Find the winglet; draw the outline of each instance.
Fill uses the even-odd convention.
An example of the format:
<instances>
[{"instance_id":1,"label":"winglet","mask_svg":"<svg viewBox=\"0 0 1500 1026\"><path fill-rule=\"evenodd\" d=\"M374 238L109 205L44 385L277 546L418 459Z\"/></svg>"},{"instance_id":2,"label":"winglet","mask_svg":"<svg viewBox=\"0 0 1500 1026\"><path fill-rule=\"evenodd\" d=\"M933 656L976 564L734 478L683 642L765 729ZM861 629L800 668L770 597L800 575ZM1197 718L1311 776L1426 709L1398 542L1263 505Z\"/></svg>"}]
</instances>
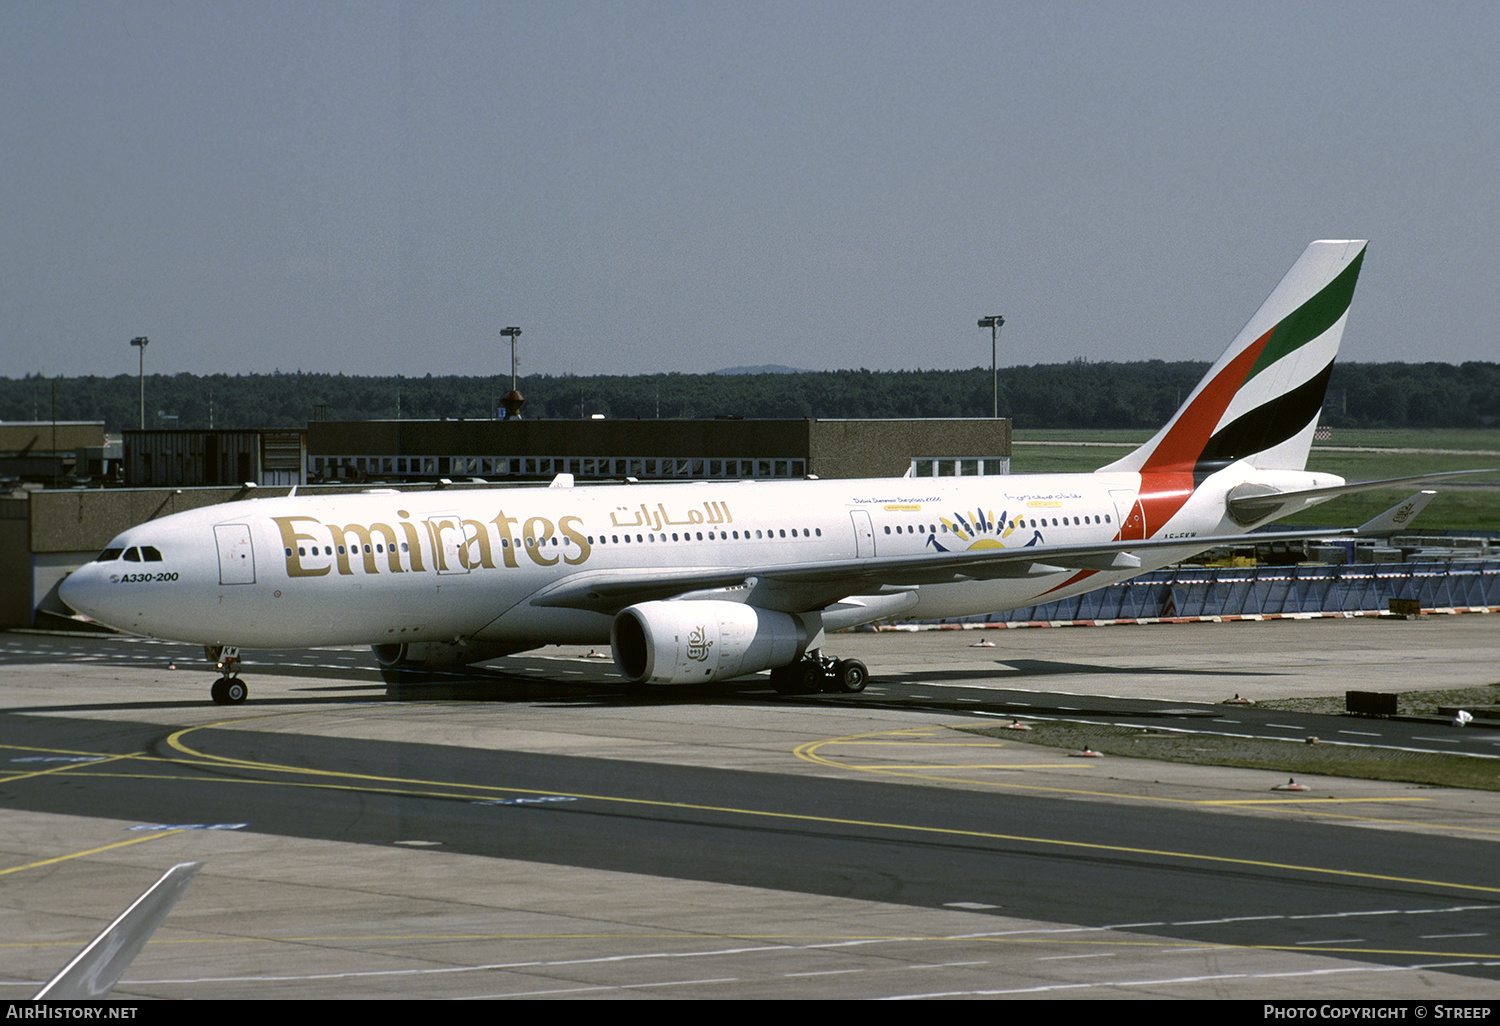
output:
<instances>
[{"instance_id":1,"label":"winglet","mask_svg":"<svg viewBox=\"0 0 1500 1026\"><path fill-rule=\"evenodd\" d=\"M1388 537L1407 527L1417 514L1421 512L1437 493L1433 490L1423 490L1389 509L1357 528L1354 533L1359 536Z\"/></svg>"},{"instance_id":2,"label":"winglet","mask_svg":"<svg viewBox=\"0 0 1500 1026\"><path fill-rule=\"evenodd\" d=\"M35 995L35 1000L86 1000L102 998L107 995L201 869L202 863L192 862L175 865L133 903Z\"/></svg>"}]
</instances>

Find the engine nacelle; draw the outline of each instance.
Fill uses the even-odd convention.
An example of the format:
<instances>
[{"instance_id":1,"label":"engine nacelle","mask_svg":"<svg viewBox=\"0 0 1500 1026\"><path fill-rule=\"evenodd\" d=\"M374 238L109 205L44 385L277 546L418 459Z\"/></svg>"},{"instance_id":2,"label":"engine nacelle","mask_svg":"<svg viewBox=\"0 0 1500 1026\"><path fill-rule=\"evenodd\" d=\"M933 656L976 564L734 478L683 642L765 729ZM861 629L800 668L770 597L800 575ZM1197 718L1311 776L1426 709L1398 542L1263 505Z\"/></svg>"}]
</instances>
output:
<instances>
[{"instance_id":1,"label":"engine nacelle","mask_svg":"<svg viewBox=\"0 0 1500 1026\"><path fill-rule=\"evenodd\" d=\"M732 678L795 662L806 652L809 642L823 629L818 613L796 615L765 610L740 603L706 600L645 602L623 609L612 622L611 641L615 662L624 675L635 683L672 684L702 683Z\"/></svg>"},{"instance_id":2,"label":"engine nacelle","mask_svg":"<svg viewBox=\"0 0 1500 1026\"><path fill-rule=\"evenodd\" d=\"M445 666L466 665L512 654L526 649L514 646L487 642L412 642L375 645L372 649L380 666L384 669L411 668L436 668Z\"/></svg>"}]
</instances>

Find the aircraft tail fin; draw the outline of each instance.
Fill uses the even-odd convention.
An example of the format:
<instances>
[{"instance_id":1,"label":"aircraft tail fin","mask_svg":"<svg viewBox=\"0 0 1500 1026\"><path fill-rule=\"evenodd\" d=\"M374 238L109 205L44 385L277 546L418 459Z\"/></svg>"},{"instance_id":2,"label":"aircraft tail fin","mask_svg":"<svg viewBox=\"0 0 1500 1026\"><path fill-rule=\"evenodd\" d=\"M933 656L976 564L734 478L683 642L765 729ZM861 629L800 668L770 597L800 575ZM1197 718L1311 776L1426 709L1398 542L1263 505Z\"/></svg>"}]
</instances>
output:
<instances>
[{"instance_id":1,"label":"aircraft tail fin","mask_svg":"<svg viewBox=\"0 0 1500 1026\"><path fill-rule=\"evenodd\" d=\"M1303 470L1367 244L1361 240L1312 242L1260 309L1208 372L1170 421L1146 444L1101 471L1192 473L1194 483L1240 459L1261 470Z\"/></svg>"}]
</instances>

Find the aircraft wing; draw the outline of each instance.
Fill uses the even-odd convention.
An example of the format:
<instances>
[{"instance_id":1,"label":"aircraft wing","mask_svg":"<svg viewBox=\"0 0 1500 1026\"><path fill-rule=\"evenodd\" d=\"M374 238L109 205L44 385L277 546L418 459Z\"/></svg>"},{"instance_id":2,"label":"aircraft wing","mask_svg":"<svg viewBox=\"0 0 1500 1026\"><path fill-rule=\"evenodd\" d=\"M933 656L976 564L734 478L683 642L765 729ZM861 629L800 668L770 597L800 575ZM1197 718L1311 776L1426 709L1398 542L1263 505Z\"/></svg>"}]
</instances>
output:
<instances>
[{"instance_id":1,"label":"aircraft wing","mask_svg":"<svg viewBox=\"0 0 1500 1026\"><path fill-rule=\"evenodd\" d=\"M744 600L758 607L793 613L818 610L852 596L898 593L924 585L1041 576L1076 570L1108 571L1137 570L1143 565L1138 553L1166 550L1181 551L1180 558L1215 547L1341 537L1385 537L1409 523L1435 493L1422 490L1357 528L1297 530L1209 536L978 549L844 560L710 568L692 567L583 571L546 588L529 599L532 605L582 609L612 615L635 603L681 597L728 588L746 588Z\"/></svg>"},{"instance_id":2,"label":"aircraft wing","mask_svg":"<svg viewBox=\"0 0 1500 1026\"><path fill-rule=\"evenodd\" d=\"M1074 570L1136 570L1142 565L1138 553L1160 550L1180 550L1187 554L1221 546L1355 535L1360 529L1286 531L1282 532L984 549L843 560L728 567L600 570L576 574L535 594L530 600L532 605L583 609L612 615L638 602L673 598L723 588L750 588L752 605L791 613L820 609L847 597L907 590L922 585L1045 575Z\"/></svg>"},{"instance_id":3,"label":"aircraft wing","mask_svg":"<svg viewBox=\"0 0 1500 1026\"><path fill-rule=\"evenodd\" d=\"M201 862L176 864L134 902L39 991L32 1000L77 1001L99 1000L106 996L182 895L201 869Z\"/></svg>"}]
</instances>

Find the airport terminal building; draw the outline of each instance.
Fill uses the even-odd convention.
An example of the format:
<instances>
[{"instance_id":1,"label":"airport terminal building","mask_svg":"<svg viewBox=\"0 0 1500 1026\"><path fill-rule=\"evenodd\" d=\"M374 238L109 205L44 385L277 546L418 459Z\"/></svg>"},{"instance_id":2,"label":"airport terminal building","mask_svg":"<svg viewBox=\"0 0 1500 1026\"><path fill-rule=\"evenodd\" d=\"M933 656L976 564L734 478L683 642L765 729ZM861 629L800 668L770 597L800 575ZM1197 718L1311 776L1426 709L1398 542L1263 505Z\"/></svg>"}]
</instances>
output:
<instances>
[{"instance_id":1,"label":"airport terminal building","mask_svg":"<svg viewBox=\"0 0 1500 1026\"><path fill-rule=\"evenodd\" d=\"M678 480L899 477L995 475L1009 472L1011 437L1008 419L856 420L753 420L723 418L707 420L525 420L313 422L308 425L307 468L310 481L349 482L479 478L498 481L539 481L567 472L579 480Z\"/></svg>"}]
</instances>

